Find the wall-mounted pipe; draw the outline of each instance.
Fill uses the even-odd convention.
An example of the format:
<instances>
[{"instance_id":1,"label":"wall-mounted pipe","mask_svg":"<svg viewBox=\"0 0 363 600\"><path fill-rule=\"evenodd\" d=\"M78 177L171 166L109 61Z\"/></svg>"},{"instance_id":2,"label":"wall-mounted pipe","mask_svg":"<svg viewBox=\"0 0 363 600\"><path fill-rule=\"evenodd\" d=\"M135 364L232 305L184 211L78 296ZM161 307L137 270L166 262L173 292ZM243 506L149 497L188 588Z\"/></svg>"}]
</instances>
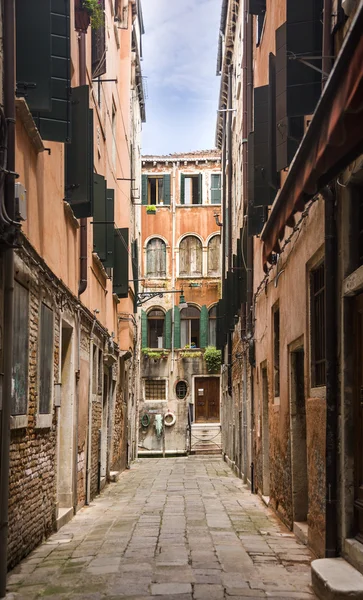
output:
<instances>
[{"instance_id":1,"label":"wall-mounted pipe","mask_svg":"<svg viewBox=\"0 0 363 600\"><path fill-rule=\"evenodd\" d=\"M88 282L87 257L87 218L80 218L80 276L78 292L79 296L84 293L87 288ZM79 85L86 85L86 34L82 32L78 34L79 54Z\"/></svg>"}]
</instances>

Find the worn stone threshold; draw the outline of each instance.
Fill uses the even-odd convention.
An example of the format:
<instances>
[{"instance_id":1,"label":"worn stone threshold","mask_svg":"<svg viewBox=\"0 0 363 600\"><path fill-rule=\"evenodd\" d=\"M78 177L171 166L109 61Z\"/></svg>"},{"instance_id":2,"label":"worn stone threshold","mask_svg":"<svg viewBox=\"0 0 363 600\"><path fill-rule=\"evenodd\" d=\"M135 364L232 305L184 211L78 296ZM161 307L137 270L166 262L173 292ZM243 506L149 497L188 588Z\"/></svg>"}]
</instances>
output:
<instances>
[{"instance_id":1,"label":"worn stone threshold","mask_svg":"<svg viewBox=\"0 0 363 600\"><path fill-rule=\"evenodd\" d=\"M58 531L67 523L73 518L74 514L73 506L69 508L59 508L58 511L58 516L56 522L56 530Z\"/></svg>"},{"instance_id":2,"label":"worn stone threshold","mask_svg":"<svg viewBox=\"0 0 363 600\"><path fill-rule=\"evenodd\" d=\"M308 545L308 526L307 522L294 522L293 525L293 532L298 539L305 545Z\"/></svg>"},{"instance_id":3,"label":"worn stone threshold","mask_svg":"<svg viewBox=\"0 0 363 600\"><path fill-rule=\"evenodd\" d=\"M363 575L356 570L355 568L342 558L330 558L328 559L317 559L311 563L312 584L315 593L320 600L342 600L346 599L363 600Z\"/></svg>"}]
</instances>

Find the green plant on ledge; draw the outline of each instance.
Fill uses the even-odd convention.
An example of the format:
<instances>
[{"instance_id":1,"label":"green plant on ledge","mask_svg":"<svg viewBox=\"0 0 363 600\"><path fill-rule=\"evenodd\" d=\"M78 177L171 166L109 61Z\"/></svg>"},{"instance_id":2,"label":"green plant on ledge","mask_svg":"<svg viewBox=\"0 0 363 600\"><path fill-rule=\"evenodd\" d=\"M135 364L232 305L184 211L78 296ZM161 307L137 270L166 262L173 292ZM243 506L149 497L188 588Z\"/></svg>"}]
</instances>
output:
<instances>
[{"instance_id":1,"label":"green plant on ledge","mask_svg":"<svg viewBox=\"0 0 363 600\"><path fill-rule=\"evenodd\" d=\"M148 205L147 204L146 209L147 214L151 214L155 215L156 213L156 205Z\"/></svg>"},{"instance_id":2,"label":"green plant on ledge","mask_svg":"<svg viewBox=\"0 0 363 600\"><path fill-rule=\"evenodd\" d=\"M180 352L180 358L184 359L185 358L197 358L201 357L203 353L200 351L189 351L188 350ZM186 345L185 347L187 347Z\"/></svg>"},{"instance_id":3,"label":"green plant on ledge","mask_svg":"<svg viewBox=\"0 0 363 600\"><path fill-rule=\"evenodd\" d=\"M160 360L168 357L168 353L163 350L157 350L150 348L143 348L142 350L142 354L148 358L151 359L156 360Z\"/></svg>"},{"instance_id":4,"label":"green plant on ledge","mask_svg":"<svg viewBox=\"0 0 363 600\"><path fill-rule=\"evenodd\" d=\"M83 0L82 4L84 8L90 16L91 24L92 29L97 29L104 25L104 14L102 2L101 0Z\"/></svg>"},{"instance_id":5,"label":"green plant on ledge","mask_svg":"<svg viewBox=\"0 0 363 600\"><path fill-rule=\"evenodd\" d=\"M221 364L222 358L221 351L214 346L209 346L205 348L204 357L206 362L208 373L216 373L220 371Z\"/></svg>"}]
</instances>

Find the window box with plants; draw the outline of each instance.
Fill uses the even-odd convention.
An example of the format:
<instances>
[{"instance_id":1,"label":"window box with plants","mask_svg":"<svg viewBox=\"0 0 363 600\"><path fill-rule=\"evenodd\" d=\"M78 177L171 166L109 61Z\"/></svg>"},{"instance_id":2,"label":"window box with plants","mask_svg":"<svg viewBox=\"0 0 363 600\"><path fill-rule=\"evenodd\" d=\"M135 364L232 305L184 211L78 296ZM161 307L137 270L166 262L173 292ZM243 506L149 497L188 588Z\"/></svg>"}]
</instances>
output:
<instances>
[{"instance_id":1,"label":"window box with plants","mask_svg":"<svg viewBox=\"0 0 363 600\"><path fill-rule=\"evenodd\" d=\"M156 205L148 205L147 204L146 209L147 214L154 215L155 215L157 210Z\"/></svg>"},{"instance_id":2,"label":"window box with plants","mask_svg":"<svg viewBox=\"0 0 363 600\"><path fill-rule=\"evenodd\" d=\"M184 346L183 350L181 351L179 355L181 359L193 359L200 358L203 354L201 350L196 348L195 344L193 343L190 345L188 344Z\"/></svg>"},{"instance_id":3,"label":"window box with plants","mask_svg":"<svg viewBox=\"0 0 363 600\"><path fill-rule=\"evenodd\" d=\"M142 351L143 356L149 359L149 360L153 360L156 362L160 360L168 358L168 351L161 349L160 350L151 348L143 348Z\"/></svg>"},{"instance_id":4,"label":"window box with plants","mask_svg":"<svg viewBox=\"0 0 363 600\"><path fill-rule=\"evenodd\" d=\"M92 28L93 29L98 29L104 25L104 5L103 0L76 0L75 5L75 27L78 32L86 32L90 23Z\"/></svg>"}]
</instances>

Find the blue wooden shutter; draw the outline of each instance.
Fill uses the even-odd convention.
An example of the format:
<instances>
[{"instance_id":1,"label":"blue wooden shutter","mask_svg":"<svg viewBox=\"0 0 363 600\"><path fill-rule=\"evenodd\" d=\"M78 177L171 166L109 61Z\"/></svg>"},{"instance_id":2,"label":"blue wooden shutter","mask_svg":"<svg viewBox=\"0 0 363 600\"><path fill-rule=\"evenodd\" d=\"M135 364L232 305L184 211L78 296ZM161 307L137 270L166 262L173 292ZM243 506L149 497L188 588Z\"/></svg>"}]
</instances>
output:
<instances>
[{"instance_id":1,"label":"blue wooden shutter","mask_svg":"<svg viewBox=\"0 0 363 600\"><path fill-rule=\"evenodd\" d=\"M148 179L147 175L142 175L142 203L143 205L147 205L148 203L148 188L147 190L148 184Z\"/></svg>"},{"instance_id":2,"label":"blue wooden shutter","mask_svg":"<svg viewBox=\"0 0 363 600\"><path fill-rule=\"evenodd\" d=\"M172 327L172 309L169 309L166 313L165 317L164 332L165 338L164 345L165 349L171 349Z\"/></svg>"},{"instance_id":3,"label":"blue wooden shutter","mask_svg":"<svg viewBox=\"0 0 363 600\"><path fill-rule=\"evenodd\" d=\"M203 200L203 177L202 173L199 173L198 176L198 204L202 204Z\"/></svg>"},{"instance_id":4,"label":"blue wooden shutter","mask_svg":"<svg viewBox=\"0 0 363 600\"><path fill-rule=\"evenodd\" d=\"M65 192L65 198L72 208L74 213L77 218L84 218L92 216L93 212L93 197L94 193L93 170L93 110L89 109L89 85L84 85L72 89L72 101L71 105L72 115L72 142L66 146L65 150L66 154L65 167L66 171Z\"/></svg>"},{"instance_id":5,"label":"blue wooden shutter","mask_svg":"<svg viewBox=\"0 0 363 600\"><path fill-rule=\"evenodd\" d=\"M170 205L171 187L171 178L170 174L167 174L163 176L163 189L164 201L164 205Z\"/></svg>"},{"instance_id":6,"label":"blue wooden shutter","mask_svg":"<svg viewBox=\"0 0 363 600\"><path fill-rule=\"evenodd\" d=\"M145 349L148 345L148 330L147 313L143 310L141 310L141 347Z\"/></svg>"},{"instance_id":7,"label":"blue wooden shutter","mask_svg":"<svg viewBox=\"0 0 363 600\"><path fill-rule=\"evenodd\" d=\"M31 111L50 111L52 107L51 86L51 0L38 0L34 3L27 0L16 0L16 75L17 95L25 98Z\"/></svg>"},{"instance_id":8,"label":"blue wooden shutter","mask_svg":"<svg viewBox=\"0 0 363 600\"><path fill-rule=\"evenodd\" d=\"M113 281L113 292L120 298L128 298L129 260L129 228L123 228L119 229L115 228L114 233L114 258Z\"/></svg>"},{"instance_id":9,"label":"blue wooden shutter","mask_svg":"<svg viewBox=\"0 0 363 600\"><path fill-rule=\"evenodd\" d=\"M184 204L185 202L185 176L182 172L180 180L180 204Z\"/></svg>"},{"instance_id":10,"label":"blue wooden shutter","mask_svg":"<svg viewBox=\"0 0 363 600\"><path fill-rule=\"evenodd\" d=\"M208 323L209 319L208 310L205 304L201 307L200 320L200 344L199 344L201 348L205 348L208 344Z\"/></svg>"},{"instance_id":11,"label":"blue wooden shutter","mask_svg":"<svg viewBox=\"0 0 363 600\"><path fill-rule=\"evenodd\" d=\"M69 143L71 140L71 109L70 102L71 84L70 79L71 71L70 48L70 0L51 0L51 94L52 96L50 112L33 112L33 117L40 134L44 140Z\"/></svg>"},{"instance_id":12,"label":"blue wooden shutter","mask_svg":"<svg viewBox=\"0 0 363 600\"><path fill-rule=\"evenodd\" d=\"M179 307L175 306L174 309L174 348L180 348L181 346L181 334L180 311Z\"/></svg>"}]
</instances>

